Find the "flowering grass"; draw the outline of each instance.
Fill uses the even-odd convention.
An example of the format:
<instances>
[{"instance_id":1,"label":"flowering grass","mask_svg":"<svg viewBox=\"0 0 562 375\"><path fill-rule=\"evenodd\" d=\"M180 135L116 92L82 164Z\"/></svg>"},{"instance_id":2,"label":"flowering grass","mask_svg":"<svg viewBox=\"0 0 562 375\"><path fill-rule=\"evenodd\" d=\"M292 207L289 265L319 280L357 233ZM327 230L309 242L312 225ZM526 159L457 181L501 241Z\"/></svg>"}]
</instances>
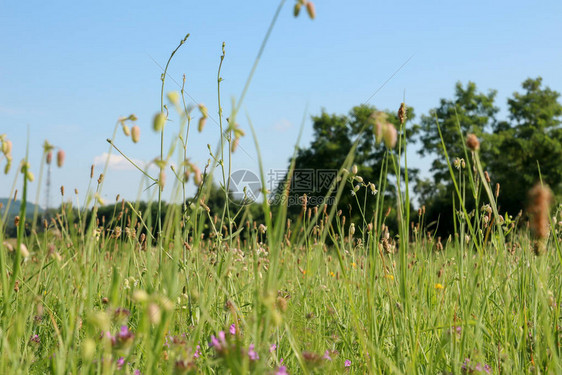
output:
<instances>
[{"instance_id":1,"label":"flowering grass","mask_svg":"<svg viewBox=\"0 0 562 375\"><path fill-rule=\"evenodd\" d=\"M104 176L92 176L85 206L74 208L69 200L40 228L26 219L27 184L34 182L27 157L15 171L23 183L17 238L6 238L6 216L0 219L0 364L1 373L184 374L250 373L291 374L309 373L392 374L561 373L561 239L560 210L544 215L549 208L544 199L534 212L542 224L530 231L521 220L498 212L497 198L480 164L475 139L469 135L464 158L451 162L443 145L455 191L455 232L449 238L436 238L426 230L423 207L417 216L411 215L405 136L405 103L400 106L401 127L397 129L375 114L365 134L386 145L385 167L378 181L364 181L353 164L353 148L338 173L339 183L330 191L337 199L346 193L356 197L362 220L353 222L336 206L307 207L305 197L299 220L289 221L286 206L270 207L266 196L262 204L263 220L255 219L250 206L238 206L228 200L215 213L208 205L215 168L227 196L232 154L244 134L235 119L281 6L281 2L241 95L224 125L220 97L220 66L218 76L220 138L207 169L191 164L186 151L192 117L198 117L198 131L206 131L207 108L195 102L199 115L191 114L182 91L167 95L170 111L164 104L165 72L163 76L161 110L154 118L153 129L163 135L170 115L177 116L177 141L169 151L160 144L157 177L139 169L158 191L158 199L144 208L138 201L115 204L112 216L97 219ZM143 143L135 115L118 119L109 150L119 152L118 128L135 143ZM303 5L311 18L316 17L314 3L298 0L293 10L297 16ZM161 193L168 191L184 203L163 208ZM11 164L11 142L2 135L2 149L7 164ZM46 143L39 176L41 182L43 164L52 161L52 148ZM395 211L399 221L396 228L387 227L388 211ZM194 182L198 190L194 198L186 199L186 184ZM387 170L394 171L393 186L385 186ZM65 151L59 150L56 164L63 165ZM472 210L465 202L469 194L477 204ZM386 193L396 195L390 202Z\"/></svg>"}]
</instances>

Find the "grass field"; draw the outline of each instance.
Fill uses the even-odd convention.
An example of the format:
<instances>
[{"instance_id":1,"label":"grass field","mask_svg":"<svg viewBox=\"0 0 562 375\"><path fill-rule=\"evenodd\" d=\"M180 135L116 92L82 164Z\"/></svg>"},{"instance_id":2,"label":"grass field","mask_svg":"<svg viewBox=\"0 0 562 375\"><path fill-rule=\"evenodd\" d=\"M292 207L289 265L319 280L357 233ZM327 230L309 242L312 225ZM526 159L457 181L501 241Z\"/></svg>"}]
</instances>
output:
<instances>
[{"instance_id":1,"label":"grass field","mask_svg":"<svg viewBox=\"0 0 562 375\"><path fill-rule=\"evenodd\" d=\"M337 198L349 193L357 197L361 220L354 222L335 205L308 208L304 199L299 219L289 220L286 206L270 207L264 190L263 219L256 220L249 207L228 200L217 213L207 207L213 176L227 187L231 170L230 157L243 133L235 120L259 59L259 55L228 122L220 111L220 139L207 170L190 164L186 144L193 121L202 129L207 115L204 106L190 112L182 92L165 95L163 73L161 110L154 119L154 130L164 134L167 117L175 115L180 126L177 141L169 151L159 144L158 176L141 169L158 194L145 210L138 202L118 201L112 215L91 221L100 208L104 176L92 176L86 205L71 204L79 198L67 191L60 211L38 227L26 216L27 184L34 180L27 159L18 168L21 185L17 238L6 238L6 215L0 223L0 372L5 374L78 373L158 374L162 373L243 374L347 373L352 374L551 374L562 373L562 325L560 305L562 296L562 211L559 206L549 211L547 187L535 186L529 220L498 213L496 187L490 185L480 163L477 146L469 134L463 162L447 159L456 190L455 233L444 239L427 232L423 207L415 215L410 201L404 132L409 123L403 118L401 129L385 128L386 166L378 181L363 181L353 164L353 148L338 173L339 182L330 193ZM112 152L117 152L124 133L139 142L134 115L119 120L109 141ZM186 204L170 205L162 216L162 188ZM187 177L199 187L195 198L186 199ZM389 209L399 218L396 229L385 226ZM468 207L466 196L477 202L474 209ZM384 185L390 170L394 186ZM45 165L50 150L47 146L40 168ZM218 100L221 107L219 66Z\"/></svg>"}]
</instances>

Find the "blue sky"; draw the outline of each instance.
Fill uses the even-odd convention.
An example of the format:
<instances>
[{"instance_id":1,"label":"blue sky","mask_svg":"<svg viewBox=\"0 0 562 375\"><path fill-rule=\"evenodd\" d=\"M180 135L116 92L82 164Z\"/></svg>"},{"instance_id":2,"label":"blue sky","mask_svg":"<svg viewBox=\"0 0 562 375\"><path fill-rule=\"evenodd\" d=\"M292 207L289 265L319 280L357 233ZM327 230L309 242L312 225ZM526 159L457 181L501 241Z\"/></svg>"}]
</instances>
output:
<instances>
[{"instance_id":1,"label":"blue sky","mask_svg":"<svg viewBox=\"0 0 562 375\"><path fill-rule=\"evenodd\" d=\"M106 138L110 137L117 118L135 113L142 133L140 143L134 145L120 133L116 142L131 158L147 162L159 154L159 138L151 129L151 122L160 105L160 68L185 34L190 33L190 37L171 63L166 91L177 90L183 74L187 75L187 91L196 101L208 105L210 115L217 118L216 77L222 41L226 42L226 56L223 67L222 101L225 113L230 113L230 98L239 96L268 25L278 5L278 1L123 1L119 2L17 1L2 0L0 6L0 131L13 141L15 164L24 157L28 125L31 169L38 174L42 143L46 140L65 150L67 158L64 168L52 170L53 191L50 202L59 203L58 186L84 193L89 181L90 166L107 151ZM379 108L397 109L405 92L407 103L414 108L418 116L437 106L441 97L451 98L456 81L474 81L482 91L498 89L497 102L501 107L527 77L543 76L545 85L562 92L561 1L493 1L450 2L440 1L316 1L317 18L312 21L303 14L295 19L292 15L293 0L287 0L261 61L243 106L239 122L249 135L246 113L250 116L257 132L266 169L284 169L294 146L304 111L308 108L302 145L308 145L312 135L310 115L320 113L322 108L335 113L347 113L352 106L363 103L413 54L412 60L369 102ZM137 198L140 174L118 163L107 175L103 195L110 202L118 193L129 199ZM207 145L218 142L218 126L210 121L202 134L192 133L189 150L191 160L202 166L208 158ZM257 158L251 137L246 136L234 158L234 169L257 169ZM15 175L14 168L9 175L0 175L0 197L8 197ZM412 152L409 163L426 171L429 163ZM165 130L171 137L178 127L170 123ZM36 180L30 188L35 198Z\"/></svg>"}]
</instances>

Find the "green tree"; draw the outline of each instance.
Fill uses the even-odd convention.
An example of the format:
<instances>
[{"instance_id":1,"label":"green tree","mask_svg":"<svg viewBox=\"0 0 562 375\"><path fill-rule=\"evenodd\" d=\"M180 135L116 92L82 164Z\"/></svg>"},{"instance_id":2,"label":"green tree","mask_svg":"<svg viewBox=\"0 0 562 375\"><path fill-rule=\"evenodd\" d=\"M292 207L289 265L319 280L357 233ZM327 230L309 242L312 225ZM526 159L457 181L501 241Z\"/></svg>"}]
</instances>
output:
<instances>
[{"instance_id":1,"label":"green tree","mask_svg":"<svg viewBox=\"0 0 562 375\"><path fill-rule=\"evenodd\" d=\"M498 126L496 115L499 109L495 104L496 91L490 90L487 94L479 92L475 83L469 81L464 87L459 81L455 87L454 99L441 99L438 107L431 110L429 114L421 116L420 133L421 147L419 151L420 155L434 157L430 169L432 173L433 181L426 179L418 180L414 190L418 195L421 204L426 206L426 223L431 224L427 229L436 230L441 234L445 235L453 231L453 199L456 199L456 193L450 175L449 168L443 149L441 135L445 144L451 164L455 158L465 158L464 145L462 139L469 133L474 133L480 138L487 132L491 131ZM466 204L469 209L473 204L472 194L466 194ZM441 136L436 124L440 124Z\"/></svg>"},{"instance_id":2,"label":"green tree","mask_svg":"<svg viewBox=\"0 0 562 375\"><path fill-rule=\"evenodd\" d=\"M543 182L549 185L558 196L562 193L562 112L562 106L559 102L560 93L554 91L547 87L542 88L542 78L528 79L522 83L523 93L515 92L512 98L508 98L509 121L501 122L494 133L487 137L487 141L494 145L486 158L493 179L501 184L500 205L502 209L514 214L524 208L527 191L539 180L539 166Z\"/></svg>"},{"instance_id":3,"label":"green tree","mask_svg":"<svg viewBox=\"0 0 562 375\"><path fill-rule=\"evenodd\" d=\"M296 182L299 174L327 170L338 171L344 164L345 160L355 141L357 141L357 145L354 155L354 163L358 168L358 175L362 177L365 183L370 182L378 185L380 173L383 167L384 157L387 150L382 144L377 146L373 132L373 120L372 116L376 111L375 107L367 105L361 105L352 108L348 115L330 114L323 110L320 115L312 117L314 134L313 139L309 147L300 149L297 154L295 162L295 175L293 179L294 185L289 192L290 202L289 212L294 217L300 213L301 207L294 203L299 201L299 197L306 193L308 197L322 197L328 192L329 186L318 186L318 180L314 181L315 185L309 190L296 188ZM346 216L351 215L355 223L359 223L359 212L356 201L350 191L347 187L338 205L343 210ZM387 115L387 120L399 130L399 120L396 112L384 111ZM417 130L417 126L408 125L407 136L410 140ZM406 116L410 119L414 118L414 112L412 108L408 108ZM389 201L385 206L392 204L392 186L390 186ZM280 196L283 183L282 181L276 193ZM409 169L410 178L415 175L415 170ZM388 171L392 175L392 168L389 163Z\"/></svg>"}]
</instances>

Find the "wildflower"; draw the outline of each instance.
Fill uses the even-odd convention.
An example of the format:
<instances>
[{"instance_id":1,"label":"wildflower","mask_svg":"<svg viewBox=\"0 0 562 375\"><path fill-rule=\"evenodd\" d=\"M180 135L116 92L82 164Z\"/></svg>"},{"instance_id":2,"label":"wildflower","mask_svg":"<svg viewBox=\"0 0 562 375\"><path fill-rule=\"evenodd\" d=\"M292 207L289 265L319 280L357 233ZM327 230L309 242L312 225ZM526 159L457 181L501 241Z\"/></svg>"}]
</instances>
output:
<instances>
[{"instance_id":1,"label":"wildflower","mask_svg":"<svg viewBox=\"0 0 562 375\"><path fill-rule=\"evenodd\" d=\"M65 158L65 152L63 150L59 150L57 153L57 165L59 168L63 166Z\"/></svg>"},{"instance_id":2,"label":"wildflower","mask_svg":"<svg viewBox=\"0 0 562 375\"><path fill-rule=\"evenodd\" d=\"M467 147L472 151L476 151L479 149L480 145L480 143L476 135L474 134L470 134L467 136L466 143Z\"/></svg>"},{"instance_id":3,"label":"wildflower","mask_svg":"<svg viewBox=\"0 0 562 375\"><path fill-rule=\"evenodd\" d=\"M437 282L434 286L436 290L444 289L444 286L442 284L438 283Z\"/></svg>"},{"instance_id":4,"label":"wildflower","mask_svg":"<svg viewBox=\"0 0 562 375\"><path fill-rule=\"evenodd\" d=\"M351 367L351 362L350 360L346 360L344 364L345 367L347 368Z\"/></svg>"},{"instance_id":5,"label":"wildflower","mask_svg":"<svg viewBox=\"0 0 562 375\"><path fill-rule=\"evenodd\" d=\"M131 128L131 136L132 140L134 143L138 143L140 139L140 130L139 126L136 125Z\"/></svg>"},{"instance_id":6,"label":"wildflower","mask_svg":"<svg viewBox=\"0 0 562 375\"><path fill-rule=\"evenodd\" d=\"M350 224L349 233L352 237L353 236L355 232L355 224L353 223Z\"/></svg>"},{"instance_id":7,"label":"wildflower","mask_svg":"<svg viewBox=\"0 0 562 375\"><path fill-rule=\"evenodd\" d=\"M491 373L491 367L487 364L476 363L472 363L470 359L466 358L461 367L462 373L465 374L480 373L484 373L488 374Z\"/></svg>"},{"instance_id":8,"label":"wildflower","mask_svg":"<svg viewBox=\"0 0 562 375\"><path fill-rule=\"evenodd\" d=\"M221 352L226 349L227 345L226 340L226 336L224 331L220 331L218 334L218 338L213 335L211 337L211 342L209 346L214 348L217 352Z\"/></svg>"},{"instance_id":9,"label":"wildflower","mask_svg":"<svg viewBox=\"0 0 562 375\"><path fill-rule=\"evenodd\" d=\"M270 347L269 352L270 350L270 354L271 353L277 349L277 345L276 344L272 344Z\"/></svg>"},{"instance_id":10,"label":"wildflower","mask_svg":"<svg viewBox=\"0 0 562 375\"><path fill-rule=\"evenodd\" d=\"M368 185L372 195L376 195L377 191L378 192L374 184L373 183L369 183Z\"/></svg>"},{"instance_id":11,"label":"wildflower","mask_svg":"<svg viewBox=\"0 0 562 375\"><path fill-rule=\"evenodd\" d=\"M394 276L390 274L386 274L385 277L386 278L392 281L394 280Z\"/></svg>"},{"instance_id":12,"label":"wildflower","mask_svg":"<svg viewBox=\"0 0 562 375\"><path fill-rule=\"evenodd\" d=\"M456 169L460 169L461 167L461 159L457 157L453 162L453 164Z\"/></svg>"},{"instance_id":13,"label":"wildflower","mask_svg":"<svg viewBox=\"0 0 562 375\"><path fill-rule=\"evenodd\" d=\"M194 358L199 358L201 356L200 345L198 345L197 344L196 349L193 355Z\"/></svg>"},{"instance_id":14,"label":"wildflower","mask_svg":"<svg viewBox=\"0 0 562 375\"><path fill-rule=\"evenodd\" d=\"M230 334L234 336L235 334L236 336L236 328L235 324L232 324L229 329Z\"/></svg>"},{"instance_id":15,"label":"wildflower","mask_svg":"<svg viewBox=\"0 0 562 375\"><path fill-rule=\"evenodd\" d=\"M352 170L352 172L354 175L358 173L358 169L357 165L353 165Z\"/></svg>"},{"instance_id":16,"label":"wildflower","mask_svg":"<svg viewBox=\"0 0 562 375\"><path fill-rule=\"evenodd\" d=\"M330 352L327 350L326 350L322 358L326 360L330 361L333 359L330 356Z\"/></svg>"},{"instance_id":17,"label":"wildflower","mask_svg":"<svg viewBox=\"0 0 562 375\"><path fill-rule=\"evenodd\" d=\"M40 343L40 339L38 335L36 334L35 334L30 337L30 342L32 342L38 344Z\"/></svg>"},{"instance_id":18,"label":"wildflower","mask_svg":"<svg viewBox=\"0 0 562 375\"><path fill-rule=\"evenodd\" d=\"M124 357L120 357L117 361L117 363L116 361L117 369L121 369L125 363L125 359Z\"/></svg>"},{"instance_id":19,"label":"wildflower","mask_svg":"<svg viewBox=\"0 0 562 375\"><path fill-rule=\"evenodd\" d=\"M254 344L250 344L249 346L248 355L250 359L250 360L255 361L259 359L259 355L258 354L255 350L254 348Z\"/></svg>"},{"instance_id":20,"label":"wildflower","mask_svg":"<svg viewBox=\"0 0 562 375\"><path fill-rule=\"evenodd\" d=\"M276 375L288 375L287 368L286 366L279 366L276 371L275 374Z\"/></svg>"}]
</instances>

